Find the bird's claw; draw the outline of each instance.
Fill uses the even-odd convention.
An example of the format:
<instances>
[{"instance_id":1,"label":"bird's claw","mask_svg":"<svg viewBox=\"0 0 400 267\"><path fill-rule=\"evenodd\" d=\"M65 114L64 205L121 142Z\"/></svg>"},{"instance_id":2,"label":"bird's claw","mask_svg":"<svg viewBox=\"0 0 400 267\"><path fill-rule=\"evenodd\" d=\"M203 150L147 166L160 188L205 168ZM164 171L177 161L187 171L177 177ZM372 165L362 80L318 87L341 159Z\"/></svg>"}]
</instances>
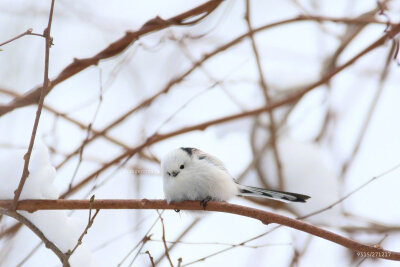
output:
<instances>
[{"instance_id":1,"label":"bird's claw","mask_svg":"<svg viewBox=\"0 0 400 267\"><path fill-rule=\"evenodd\" d=\"M209 201L213 199L209 196L204 199L200 201L200 205L203 207L204 210L206 208L208 200Z\"/></svg>"}]
</instances>

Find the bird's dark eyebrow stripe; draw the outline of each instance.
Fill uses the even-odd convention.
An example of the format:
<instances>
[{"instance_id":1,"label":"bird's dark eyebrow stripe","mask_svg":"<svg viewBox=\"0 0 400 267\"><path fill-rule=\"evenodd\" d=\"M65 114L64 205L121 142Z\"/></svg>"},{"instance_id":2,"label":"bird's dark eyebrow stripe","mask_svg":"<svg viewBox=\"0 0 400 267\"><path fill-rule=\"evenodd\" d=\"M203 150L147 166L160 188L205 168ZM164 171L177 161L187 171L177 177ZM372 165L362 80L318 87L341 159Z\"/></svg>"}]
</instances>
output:
<instances>
[{"instance_id":1,"label":"bird's dark eyebrow stripe","mask_svg":"<svg viewBox=\"0 0 400 267\"><path fill-rule=\"evenodd\" d=\"M198 159L201 160L206 158L206 156L199 156Z\"/></svg>"},{"instance_id":2,"label":"bird's dark eyebrow stripe","mask_svg":"<svg viewBox=\"0 0 400 267\"><path fill-rule=\"evenodd\" d=\"M182 150L186 152L189 156L193 156L192 155L194 149L189 147L181 147Z\"/></svg>"}]
</instances>

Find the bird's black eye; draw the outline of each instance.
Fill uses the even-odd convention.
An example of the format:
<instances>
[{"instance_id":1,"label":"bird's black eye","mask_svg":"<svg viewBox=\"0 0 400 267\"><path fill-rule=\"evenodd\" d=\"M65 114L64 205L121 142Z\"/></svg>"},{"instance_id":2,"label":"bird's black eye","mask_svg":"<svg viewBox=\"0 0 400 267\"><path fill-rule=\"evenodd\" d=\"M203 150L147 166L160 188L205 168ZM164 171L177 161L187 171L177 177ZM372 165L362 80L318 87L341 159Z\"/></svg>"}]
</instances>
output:
<instances>
[{"instance_id":1,"label":"bird's black eye","mask_svg":"<svg viewBox=\"0 0 400 267\"><path fill-rule=\"evenodd\" d=\"M184 164L180 165L180 169L184 169L184 165L182 165Z\"/></svg>"},{"instance_id":2,"label":"bird's black eye","mask_svg":"<svg viewBox=\"0 0 400 267\"><path fill-rule=\"evenodd\" d=\"M167 171L168 176L170 176L172 175L168 172Z\"/></svg>"}]
</instances>

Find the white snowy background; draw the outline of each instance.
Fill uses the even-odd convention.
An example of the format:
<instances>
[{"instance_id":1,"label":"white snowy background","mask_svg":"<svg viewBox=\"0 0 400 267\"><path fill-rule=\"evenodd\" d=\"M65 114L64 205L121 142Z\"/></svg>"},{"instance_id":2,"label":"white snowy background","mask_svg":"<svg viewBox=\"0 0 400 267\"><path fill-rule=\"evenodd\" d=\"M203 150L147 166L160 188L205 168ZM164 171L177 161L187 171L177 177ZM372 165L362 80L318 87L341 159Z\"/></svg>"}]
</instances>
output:
<instances>
[{"instance_id":1,"label":"white snowy background","mask_svg":"<svg viewBox=\"0 0 400 267\"><path fill-rule=\"evenodd\" d=\"M285 190L313 196L307 204L290 204L297 215L304 215L329 205L372 178L400 164L400 126L398 118L400 111L400 69L393 60L381 95L359 151L344 178L340 176L341 166L349 159L370 106L379 87L379 77L384 67L391 42L369 53L330 81L330 87L320 86L304 96L279 132L278 144L285 180ZM97 130L101 130L121 115L165 87L168 82L183 73L205 54L246 32L245 0L224 1L209 17L194 26L172 27L142 37L123 53L89 68L56 86L45 100L45 104ZM258 80L258 73L249 38L214 56L168 92L115 127L108 134L128 146L135 147L156 132L162 133L263 106L265 102ZM253 247L238 246L212 257L206 256L273 229L275 225L264 225L252 219L226 214L208 213L188 232L170 253L174 265L181 257L183 265L202 258L208 257L192 266L290 266L294 253L310 242L304 255L299 258L298 266L348 266L358 264L362 259L340 246L315 237L308 241L307 234L283 227L246 244ZM168 18L199 5L202 1L76 1L56 0L51 36L54 40L50 56L50 78L54 77L75 58L91 57L130 30L137 30L148 20L156 16ZM283 94L320 80L325 60L335 52L346 29L346 24L308 21L288 24L260 32L256 37L266 81L274 95ZM374 244L385 238L381 245L386 249L400 251L400 236L398 231L348 233L340 227L386 226L400 229L399 169L395 169L357 192L338 206L307 220L364 243ZM86 139L86 131L44 109L41 118L35 147L30 165L30 175L20 198L56 198L67 190L79 161L77 155L56 171L55 167ZM156 211L101 210L80 247L71 258L71 266L118 266L130 266L138 248L129 254L158 218ZM241 119L170 138L146 148L143 153L159 159L169 150L181 146L197 147L220 158L234 177L238 177L253 159L250 139L255 117ZM79 199L91 197L129 199L138 198L163 199L162 182L158 164L135 155L122 169L112 167L69 198ZM0 104L6 104L13 99L5 90L22 94L42 83L44 64L44 40L36 36L25 36L2 47L0 57ZM27 106L0 117L0 199L11 199L19 181L37 106ZM376 7L375 0L338 1L266 1L252 0L251 19L254 27L305 14L338 17L355 17ZM0 1L0 43L31 28L40 34L47 24L50 1ZM64 252L73 248L87 223L88 211L40 211L32 214L21 212ZM0 266L17 266L41 241L28 228L22 228L13 236L0 238ZM75 184L123 152L122 148L101 137L85 147L82 161L73 182ZM355 38L339 57L338 64L342 64L384 34L385 24L370 24ZM131 266L151 266L146 249L157 259L165 253L161 239L161 225L159 221L150 231L153 241L148 241ZM174 241L197 217L165 210L164 217L167 241ZM22 266L60 266L59 259L42 244ZM276 170L271 150L267 149L263 154L259 164L270 185L277 186ZM333 111L334 119L320 143L314 141L320 130L327 110ZM389 1L390 10L386 12L393 23L399 20L400 0ZM262 126L256 132L256 146L259 150L268 139L267 128ZM243 184L261 186L257 172L253 169L243 177ZM366 260L360 266L397 266L396 262L380 260ZM268 202L264 205L237 198L230 202L270 210ZM0 232L15 224L15 220L2 216L0 222ZM276 209L272 211L293 217L297 216L286 210ZM259 115L260 125L268 125L268 116ZM287 108L280 108L275 115L279 119ZM164 257L159 266L170 266ZM177 39L182 39L186 48L178 45ZM343 216L343 211L354 215L349 217ZM101 87L103 100L98 102ZM375 17L385 22L384 15Z\"/></svg>"}]
</instances>

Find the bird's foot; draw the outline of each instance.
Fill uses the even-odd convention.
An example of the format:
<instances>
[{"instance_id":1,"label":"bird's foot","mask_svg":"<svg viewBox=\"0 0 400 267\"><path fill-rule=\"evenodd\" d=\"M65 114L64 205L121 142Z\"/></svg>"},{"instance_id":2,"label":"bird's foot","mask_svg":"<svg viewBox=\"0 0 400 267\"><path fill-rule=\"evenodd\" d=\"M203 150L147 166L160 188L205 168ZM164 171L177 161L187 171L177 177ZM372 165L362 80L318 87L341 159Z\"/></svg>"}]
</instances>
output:
<instances>
[{"instance_id":1,"label":"bird's foot","mask_svg":"<svg viewBox=\"0 0 400 267\"><path fill-rule=\"evenodd\" d=\"M213 199L209 196L205 198L206 199L201 200L200 205L204 207L202 208L205 209L207 205L207 202Z\"/></svg>"}]
</instances>

